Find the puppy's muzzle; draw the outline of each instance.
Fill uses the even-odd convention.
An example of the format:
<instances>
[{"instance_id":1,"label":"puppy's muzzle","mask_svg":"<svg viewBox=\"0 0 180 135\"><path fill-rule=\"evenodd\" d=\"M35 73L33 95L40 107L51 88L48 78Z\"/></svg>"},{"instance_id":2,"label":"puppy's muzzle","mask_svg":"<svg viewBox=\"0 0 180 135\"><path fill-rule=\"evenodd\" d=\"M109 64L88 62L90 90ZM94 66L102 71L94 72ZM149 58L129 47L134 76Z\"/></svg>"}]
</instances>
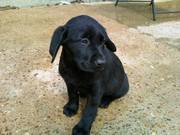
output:
<instances>
[{"instance_id":1,"label":"puppy's muzzle","mask_svg":"<svg viewBox=\"0 0 180 135\"><path fill-rule=\"evenodd\" d=\"M103 70L104 68L104 66L106 62L104 59L96 59L98 60L94 60L96 61L94 62L96 67L98 68L96 69Z\"/></svg>"}]
</instances>

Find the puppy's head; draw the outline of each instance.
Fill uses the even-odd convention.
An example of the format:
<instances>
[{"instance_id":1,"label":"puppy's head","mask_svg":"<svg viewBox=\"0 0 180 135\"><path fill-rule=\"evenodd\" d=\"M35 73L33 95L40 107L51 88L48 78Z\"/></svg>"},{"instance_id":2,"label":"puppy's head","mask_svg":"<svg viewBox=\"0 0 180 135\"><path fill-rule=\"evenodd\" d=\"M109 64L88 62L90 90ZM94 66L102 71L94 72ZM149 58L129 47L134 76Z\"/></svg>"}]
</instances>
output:
<instances>
[{"instance_id":1,"label":"puppy's head","mask_svg":"<svg viewBox=\"0 0 180 135\"><path fill-rule=\"evenodd\" d=\"M49 51L52 57L52 62L53 62L59 49L60 45L62 45L64 50L68 53L68 57L74 61L80 70L89 72L93 72L101 70L103 70L106 63L106 53L108 53L108 49L109 50L113 52L117 50L114 44L109 38L105 30L97 21L90 17L86 16L79 16L74 18L73 18L69 21L68 21L66 25L57 28L54 33L52 37L52 38Z\"/></svg>"}]
</instances>

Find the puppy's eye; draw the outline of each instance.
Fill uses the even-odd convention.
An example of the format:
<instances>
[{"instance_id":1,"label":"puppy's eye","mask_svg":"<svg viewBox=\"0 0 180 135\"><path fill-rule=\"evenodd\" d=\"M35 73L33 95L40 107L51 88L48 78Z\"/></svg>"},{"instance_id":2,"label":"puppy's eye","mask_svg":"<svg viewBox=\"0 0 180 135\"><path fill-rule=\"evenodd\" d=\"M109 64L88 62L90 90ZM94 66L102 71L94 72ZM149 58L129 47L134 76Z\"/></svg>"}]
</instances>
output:
<instances>
[{"instance_id":1,"label":"puppy's eye","mask_svg":"<svg viewBox=\"0 0 180 135\"><path fill-rule=\"evenodd\" d=\"M88 45L89 43L89 39L87 38L83 38L81 41L82 44Z\"/></svg>"}]
</instances>

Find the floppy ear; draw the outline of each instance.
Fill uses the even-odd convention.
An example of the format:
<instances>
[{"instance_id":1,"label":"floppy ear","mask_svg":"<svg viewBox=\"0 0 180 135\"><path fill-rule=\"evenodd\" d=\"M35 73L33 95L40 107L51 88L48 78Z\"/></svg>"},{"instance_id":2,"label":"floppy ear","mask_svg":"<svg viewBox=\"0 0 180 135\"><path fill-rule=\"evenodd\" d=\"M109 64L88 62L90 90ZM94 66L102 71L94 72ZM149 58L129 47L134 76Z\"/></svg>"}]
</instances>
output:
<instances>
[{"instance_id":1,"label":"floppy ear","mask_svg":"<svg viewBox=\"0 0 180 135\"><path fill-rule=\"evenodd\" d=\"M52 57L51 63L53 63L54 60L60 47L60 46L64 40L65 38L66 28L62 26L61 26L57 28L56 29L53 34L50 45L49 52Z\"/></svg>"},{"instance_id":2,"label":"floppy ear","mask_svg":"<svg viewBox=\"0 0 180 135\"><path fill-rule=\"evenodd\" d=\"M116 47L114 43L108 38L107 39L105 42L105 44L110 51L115 52L116 51Z\"/></svg>"}]
</instances>

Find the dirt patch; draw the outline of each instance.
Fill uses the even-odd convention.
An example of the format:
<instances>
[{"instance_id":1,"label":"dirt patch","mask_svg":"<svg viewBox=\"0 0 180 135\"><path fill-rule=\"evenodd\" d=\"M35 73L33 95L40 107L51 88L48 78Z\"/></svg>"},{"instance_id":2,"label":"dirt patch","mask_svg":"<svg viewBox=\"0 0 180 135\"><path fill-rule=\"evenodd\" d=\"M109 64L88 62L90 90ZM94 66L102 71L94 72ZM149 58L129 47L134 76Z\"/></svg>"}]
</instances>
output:
<instances>
[{"instance_id":1,"label":"dirt patch","mask_svg":"<svg viewBox=\"0 0 180 135\"><path fill-rule=\"evenodd\" d=\"M0 134L15 135L57 135L70 135L72 127L79 121L84 104L84 100L81 100L80 107L78 114L73 117L69 118L63 115L63 107L67 100L66 86L57 71L58 57L52 66L50 62L51 60L48 51L52 33L57 26L62 25L69 19L74 16L81 14L87 14L95 18L106 27L108 33L117 46L118 49L116 53L122 61L129 78L130 84L130 90L127 96L112 103L108 109L99 109L97 118L93 125L92 131L92 135L110 135L131 134L135 135L144 134L168 134L179 135L180 126L180 111L179 107L180 85L180 55L179 50L168 45L155 40L154 37L142 34L137 29L131 29L127 26L119 23L117 21L103 15L97 15L99 7L86 6L80 5L70 5L68 6L61 6L47 7L27 9L11 10L0 12L0 41L1 39L0 53ZM115 14L113 9L112 14Z\"/></svg>"},{"instance_id":2,"label":"dirt patch","mask_svg":"<svg viewBox=\"0 0 180 135\"><path fill-rule=\"evenodd\" d=\"M155 25L145 26L138 26L137 29L139 32L151 35L152 36L157 40L168 44L173 47L178 48L176 49L180 50L180 21L171 21L173 22L168 22L160 23Z\"/></svg>"},{"instance_id":3,"label":"dirt patch","mask_svg":"<svg viewBox=\"0 0 180 135\"><path fill-rule=\"evenodd\" d=\"M138 31L142 32L140 33L144 33L151 34L154 38L158 39L159 38L167 38L176 39L180 39L180 22L173 21L175 22L167 22L155 25L147 26L141 26L137 27Z\"/></svg>"}]
</instances>

